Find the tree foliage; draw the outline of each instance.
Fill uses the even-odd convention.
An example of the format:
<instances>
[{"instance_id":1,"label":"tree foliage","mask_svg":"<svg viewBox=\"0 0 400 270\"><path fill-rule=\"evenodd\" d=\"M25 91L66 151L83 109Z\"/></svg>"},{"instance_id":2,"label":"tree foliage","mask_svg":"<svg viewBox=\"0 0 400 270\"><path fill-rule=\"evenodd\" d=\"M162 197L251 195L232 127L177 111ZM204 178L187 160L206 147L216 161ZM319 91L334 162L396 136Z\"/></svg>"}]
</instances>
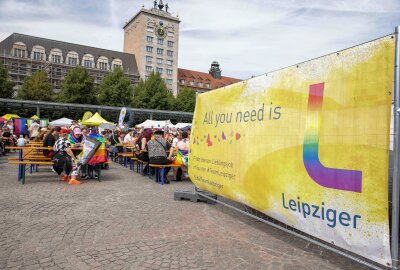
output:
<instances>
[{"instance_id":1,"label":"tree foliage","mask_svg":"<svg viewBox=\"0 0 400 270\"><path fill-rule=\"evenodd\" d=\"M174 98L171 92L167 88L164 81L161 77L159 73L152 72L149 77L146 81L141 80L138 85L134 89L134 98L132 104L133 107L140 108L152 109L163 110L172 110L174 106Z\"/></svg>"},{"instance_id":2,"label":"tree foliage","mask_svg":"<svg viewBox=\"0 0 400 270\"><path fill-rule=\"evenodd\" d=\"M47 73L43 71L39 71L29 76L26 77L23 84L21 88L18 92L18 99L30 100L51 101L53 97L53 90L52 86L49 82Z\"/></svg>"},{"instance_id":3,"label":"tree foliage","mask_svg":"<svg viewBox=\"0 0 400 270\"><path fill-rule=\"evenodd\" d=\"M13 88L15 84L14 82L10 80L8 75L8 71L1 63L0 66L0 98L12 98L13 96L13 92L14 92Z\"/></svg>"},{"instance_id":4,"label":"tree foliage","mask_svg":"<svg viewBox=\"0 0 400 270\"><path fill-rule=\"evenodd\" d=\"M133 98L133 88L130 83L130 81L124 74L123 70L121 68L117 68L107 74L107 75L99 86L99 95L98 100L101 105L116 106L122 106L131 105Z\"/></svg>"},{"instance_id":5,"label":"tree foliage","mask_svg":"<svg viewBox=\"0 0 400 270\"><path fill-rule=\"evenodd\" d=\"M62 90L57 98L58 101L68 103L91 104L97 104L97 92L94 86L94 78L91 76L86 68L79 66L68 71L68 72L62 85Z\"/></svg>"},{"instance_id":6,"label":"tree foliage","mask_svg":"<svg viewBox=\"0 0 400 270\"><path fill-rule=\"evenodd\" d=\"M193 112L195 108L196 98L196 91L192 90L185 87L180 90L175 100L175 104L174 108L178 111Z\"/></svg>"}]
</instances>

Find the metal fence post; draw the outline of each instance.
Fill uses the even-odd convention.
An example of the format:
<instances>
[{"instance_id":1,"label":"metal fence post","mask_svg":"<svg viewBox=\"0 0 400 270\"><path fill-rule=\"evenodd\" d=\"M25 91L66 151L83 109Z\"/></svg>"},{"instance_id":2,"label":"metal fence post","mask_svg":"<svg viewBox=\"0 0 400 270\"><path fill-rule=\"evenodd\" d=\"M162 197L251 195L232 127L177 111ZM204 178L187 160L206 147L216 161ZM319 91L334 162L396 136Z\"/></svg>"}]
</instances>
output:
<instances>
[{"instance_id":1,"label":"metal fence post","mask_svg":"<svg viewBox=\"0 0 400 270\"><path fill-rule=\"evenodd\" d=\"M399 223L399 195L400 167L399 169L400 161L400 141L399 139L400 131L399 119L400 107L400 48L399 33L400 27L397 25L395 32L396 43L395 52L394 96L393 116L394 118L394 163L392 195L392 222L391 231L392 235L391 240L391 246L392 264L393 269L398 269L398 257Z\"/></svg>"}]
</instances>

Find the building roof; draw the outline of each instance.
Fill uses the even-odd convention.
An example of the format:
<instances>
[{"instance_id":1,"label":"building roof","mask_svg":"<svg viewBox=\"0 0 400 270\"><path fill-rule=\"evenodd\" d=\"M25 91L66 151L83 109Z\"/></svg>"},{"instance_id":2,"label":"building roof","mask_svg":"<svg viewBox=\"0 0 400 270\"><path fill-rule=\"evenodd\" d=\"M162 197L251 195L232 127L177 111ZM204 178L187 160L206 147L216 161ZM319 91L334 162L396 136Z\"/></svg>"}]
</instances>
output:
<instances>
[{"instance_id":1,"label":"building roof","mask_svg":"<svg viewBox=\"0 0 400 270\"><path fill-rule=\"evenodd\" d=\"M99 56L104 56L108 58L111 64L112 60L117 58L122 60L123 69L126 73L139 76L135 55L127 53L92 47L90 46L81 45L62 41L58 41L44 38L21 34L17 33L13 33L4 40L0 42L0 55L4 55L9 56L14 43L19 42L24 43L27 47L29 55L34 45L38 45L44 47L48 56L51 49L56 48L61 49L64 59L66 59L66 56L69 51L75 51L78 55L81 60L84 54L89 54L93 55L96 63Z\"/></svg>"},{"instance_id":2,"label":"building roof","mask_svg":"<svg viewBox=\"0 0 400 270\"><path fill-rule=\"evenodd\" d=\"M178 68L178 82L180 87L185 86L191 88L193 88L205 90L209 90L223 87L232 84L242 81L242 80L234 78L223 76L221 76L221 79L216 79L214 78L208 73L201 72L197 71ZM206 83L210 83L211 84L211 88L206 88ZM192 86L188 83L192 80L194 81L194 86ZM202 82L204 86L200 87L198 86L198 82ZM181 79L185 79L185 84L181 84L180 81Z\"/></svg>"},{"instance_id":3,"label":"building roof","mask_svg":"<svg viewBox=\"0 0 400 270\"><path fill-rule=\"evenodd\" d=\"M134 20L142 13L145 13L150 14L156 16L160 18L166 18L177 22L180 23L180 21L178 17L175 17L173 16L168 12L161 10L160 10L153 8L149 10L144 8L143 8L133 16L130 20L126 22L123 28L124 29Z\"/></svg>"}]
</instances>

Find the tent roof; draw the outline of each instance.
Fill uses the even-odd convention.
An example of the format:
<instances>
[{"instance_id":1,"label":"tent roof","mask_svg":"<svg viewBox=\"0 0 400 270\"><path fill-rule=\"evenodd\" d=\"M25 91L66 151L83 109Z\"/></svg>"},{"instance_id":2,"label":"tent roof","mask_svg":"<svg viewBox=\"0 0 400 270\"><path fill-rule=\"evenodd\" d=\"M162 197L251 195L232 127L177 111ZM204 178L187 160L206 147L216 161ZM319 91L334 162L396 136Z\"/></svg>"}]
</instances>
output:
<instances>
[{"instance_id":1,"label":"tent roof","mask_svg":"<svg viewBox=\"0 0 400 270\"><path fill-rule=\"evenodd\" d=\"M146 128L152 128L150 127L157 128L164 128L166 126L172 125L170 120L164 120L160 121L152 120L147 120L142 123L135 126Z\"/></svg>"},{"instance_id":2,"label":"tent roof","mask_svg":"<svg viewBox=\"0 0 400 270\"><path fill-rule=\"evenodd\" d=\"M82 122L83 125L96 126L98 126L103 123L111 123L101 117L101 115L96 112L94 115L85 121Z\"/></svg>"},{"instance_id":3,"label":"tent roof","mask_svg":"<svg viewBox=\"0 0 400 270\"><path fill-rule=\"evenodd\" d=\"M49 123L49 125L56 126L67 126L71 125L72 121L71 119L65 118L62 118L55 120Z\"/></svg>"},{"instance_id":4,"label":"tent roof","mask_svg":"<svg viewBox=\"0 0 400 270\"><path fill-rule=\"evenodd\" d=\"M12 118L21 118L16 114L6 114L1 117L2 118L9 120Z\"/></svg>"},{"instance_id":5,"label":"tent roof","mask_svg":"<svg viewBox=\"0 0 400 270\"><path fill-rule=\"evenodd\" d=\"M178 123L174 126L177 128L184 128L188 126L192 126L192 123Z\"/></svg>"}]
</instances>

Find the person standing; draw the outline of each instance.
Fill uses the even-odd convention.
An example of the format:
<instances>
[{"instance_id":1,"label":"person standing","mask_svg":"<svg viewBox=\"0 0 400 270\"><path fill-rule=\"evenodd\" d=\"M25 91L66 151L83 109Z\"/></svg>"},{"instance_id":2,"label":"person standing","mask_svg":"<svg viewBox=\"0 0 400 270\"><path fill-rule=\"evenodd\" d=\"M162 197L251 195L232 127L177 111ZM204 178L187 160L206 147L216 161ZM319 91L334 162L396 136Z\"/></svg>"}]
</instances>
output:
<instances>
[{"instance_id":1,"label":"person standing","mask_svg":"<svg viewBox=\"0 0 400 270\"><path fill-rule=\"evenodd\" d=\"M29 129L30 135L30 140L34 140L35 138L39 136L40 129L39 120L34 120L33 124L31 125Z\"/></svg>"},{"instance_id":2,"label":"person standing","mask_svg":"<svg viewBox=\"0 0 400 270\"><path fill-rule=\"evenodd\" d=\"M14 134L14 128L13 121L12 120L8 120L7 123L7 125L6 125L9 129L11 134Z\"/></svg>"}]
</instances>

